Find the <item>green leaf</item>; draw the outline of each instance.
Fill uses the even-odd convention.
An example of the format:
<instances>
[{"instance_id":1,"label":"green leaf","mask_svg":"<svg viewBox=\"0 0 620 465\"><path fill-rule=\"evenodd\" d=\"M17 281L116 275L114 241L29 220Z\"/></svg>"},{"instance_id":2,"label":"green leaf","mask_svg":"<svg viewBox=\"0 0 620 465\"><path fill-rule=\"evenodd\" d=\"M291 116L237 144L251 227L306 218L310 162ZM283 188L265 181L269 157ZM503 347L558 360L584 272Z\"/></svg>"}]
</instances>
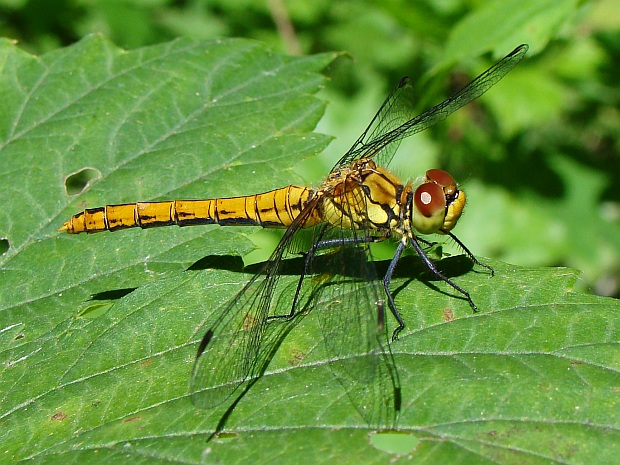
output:
<instances>
[{"instance_id":1,"label":"green leaf","mask_svg":"<svg viewBox=\"0 0 620 465\"><path fill-rule=\"evenodd\" d=\"M321 151L328 139L311 133L323 106L311 95L323 82L317 73L334 55L292 58L272 54L255 42L232 40L209 42L178 41L125 53L97 36L36 59L6 42L0 44L1 94L6 107L0 116L0 202L0 235L10 243L0 262L1 421L0 442L4 463L169 463L234 463L287 461L384 463L403 457L415 463L611 463L618 455L619 311L618 301L571 292L578 273L568 269L526 269L491 261L497 275L471 269L469 261L460 256L442 260L437 266L471 293L480 310L473 314L467 303L411 256L402 258L391 286L407 327L392 345L403 391L398 434L372 431L358 414L329 369L315 308L286 338L264 375L251 387L221 425L225 433L208 440L222 420L223 409L199 410L189 400L189 375L205 321L237 293L250 276L240 272L239 256L252 248L243 228L168 228L70 236L55 230L79 209L109 203L181 197L194 198L249 194L299 181L289 168L304 156ZM68 179L84 189L77 195L66 194ZM376 268L383 273L389 262L379 261ZM282 276L294 284L297 276Z\"/></svg>"},{"instance_id":2,"label":"green leaf","mask_svg":"<svg viewBox=\"0 0 620 465\"><path fill-rule=\"evenodd\" d=\"M579 0L572 0L559 2L552 0L495 0L487 2L462 19L452 30L449 36L444 59L448 63L458 62L469 56L476 56L485 51L491 49L496 52L496 56L500 56L516 44L528 41L532 47L530 53L535 55L575 11Z\"/></svg>"},{"instance_id":3,"label":"green leaf","mask_svg":"<svg viewBox=\"0 0 620 465\"><path fill-rule=\"evenodd\" d=\"M290 167L304 157L320 151L327 143L327 137L309 133L322 114L323 103L308 94L319 89L323 79L316 73L333 58L333 54L295 60L271 53L255 42L231 40L202 43L182 40L129 53L116 48L98 36L91 36L74 46L37 58L26 54L5 41L0 51L3 84L0 90L6 108L0 119L2 166L0 236L7 239L10 248L1 256L3 285L12 291L0 295L0 308L11 309L10 314L28 328L30 338L35 338L75 313L76 303L112 289L128 289L183 270L206 256L249 252L250 241L207 228L195 228L128 232L122 236L102 234L85 239L57 233L57 228L75 212L98 205L167 198L194 198L247 194L296 181ZM80 195L68 195L76 190L74 181L78 173L87 173L88 183ZM26 301L28 310L21 309Z\"/></svg>"}]
</instances>

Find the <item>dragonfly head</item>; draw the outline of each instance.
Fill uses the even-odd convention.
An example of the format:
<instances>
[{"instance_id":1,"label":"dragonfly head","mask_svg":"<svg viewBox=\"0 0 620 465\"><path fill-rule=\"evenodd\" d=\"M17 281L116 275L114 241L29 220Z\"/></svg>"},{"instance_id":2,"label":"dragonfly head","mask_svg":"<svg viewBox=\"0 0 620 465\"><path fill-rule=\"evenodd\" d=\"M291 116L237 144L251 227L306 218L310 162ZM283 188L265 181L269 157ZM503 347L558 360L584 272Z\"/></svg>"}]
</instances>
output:
<instances>
[{"instance_id":1,"label":"dragonfly head","mask_svg":"<svg viewBox=\"0 0 620 465\"><path fill-rule=\"evenodd\" d=\"M465 193L458 189L455 181L450 174L442 170L432 169L427 172L422 184L416 188L412 201L412 217L411 222L414 228L422 234L437 233L444 233L451 230L456 224L462 213L466 200Z\"/></svg>"}]
</instances>

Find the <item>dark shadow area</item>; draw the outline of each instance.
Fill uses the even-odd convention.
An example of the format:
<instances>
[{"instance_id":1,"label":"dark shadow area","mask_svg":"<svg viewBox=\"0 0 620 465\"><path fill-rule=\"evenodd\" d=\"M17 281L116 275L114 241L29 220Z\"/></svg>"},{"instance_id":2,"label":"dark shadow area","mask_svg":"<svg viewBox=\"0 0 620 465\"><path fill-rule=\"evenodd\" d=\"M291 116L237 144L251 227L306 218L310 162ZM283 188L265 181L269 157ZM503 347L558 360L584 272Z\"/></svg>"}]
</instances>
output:
<instances>
[{"instance_id":1,"label":"dark shadow area","mask_svg":"<svg viewBox=\"0 0 620 465\"><path fill-rule=\"evenodd\" d=\"M186 269L190 271L211 270L222 270L242 273L257 274L263 271L268 262L263 262L250 265L244 268L242 258L234 255L209 255L199 260ZM441 281L424 263L420 258L414 255L408 255L400 258L392 279L416 279L426 283ZM445 258L435 262L439 271L449 278L457 277L470 272L473 268L473 263L464 255ZM344 249L337 254L329 253L317 256L314 260L314 274L334 273L335 267L342 268L343 258L335 259L335 255L353 253ZM284 276L301 276L304 270L305 256L301 254L297 257L283 260L278 274ZM112 301L120 299L133 292L137 288L119 288L100 292L92 295L89 301ZM361 270L357 267L346 267L337 271L340 275L351 278L365 278L372 275L373 269ZM387 272L391 260L373 261L372 263L376 279L382 279ZM399 289L409 284L405 283ZM398 293L397 289L394 294Z\"/></svg>"},{"instance_id":2,"label":"dark shadow area","mask_svg":"<svg viewBox=\"0 0 620 465\"><path fill-rule=\"evenodd\" d=\"M197 271L209 269L214 270L220 270L236 272L243 272L244 268L244 264L242 259L240 256L232 255L208 255L195 262L187 268L187 271Z\"/></svg>"},{"instance_id":3,"label":"dark shadow area","mask_svg":"<svg viewBox=\"0 0 620 465\"><path fill-rule=\"evenodd\" d=\"M413 280L417 280L424 284L432 291L457 298L466 300L463 296L450 287L442 284L436 285L443 280L433 273L420 258L414 255L408 255L400 259L391 280L398 279L406 279L401 285L396 287L390 286L392 295L395 299L401 291L408 287ZM450 279L464 275L474 269L474 264L466 255L457 255L459 256L448 257L434 262L438 271L443 274L446 278ZM382 261L377 264L377 272L381 279L385 274L390 261Z\"/></svg>"},{"instance_id":4,"label":"dark shadow area","mask_svg":"<svg viewBox=\"0 0 620 465\"><path fill-rule=\"evenodd\" d=\"M131 293L137 289L135 288L125 288L121 289L117 289L106 291L100 292L92 295L90 301L102 301L117 300Z\"/></svg>"},{"instance_id":5,"label":"dark shadow area","mask_svg":"<svg viewBox=\"0 0 620 465\"><path fill-rule=\"evenodd\" d=\"M222 256L210 255L204 257L188 267L187 271L212 270L222 270L234 272L242 272L250 274L259 274L269 262L261 262L244 267L242 258L238 256L226 255ZM420 258L414 255L407 255L400 258L392 278L412 278L424 281L436 281L440 280L424 263ZM435 262L439 270L447 277L456 277L465 274L473 269L473 264L466 255L451 256ZM304 272L305 256L299 253L299 256L282 260L279 274L285 276L299 276ZM329 273L334 272L335 262L342 263L342 259L334 260L334 254L329 253L314 257L314 273ZM385 276L391 260L372 261L377 278ZM361 274L357 268L350 267L337 271L347 277L361 277ZM340 253L350 253L345 250Z\"/></svg>"},{"instance_id":6,"label":"dark shadow area","mask_svg":"<svg viewBox=\"0 0 620 465\"><path fill-rule=\"evenodd\" d=\"M392 278L411 278L423 281L436 281L440 280L424 263L420 258L414 255L407 255L400 258ZM473 269L473 262L465 255L449 257L435 262L439 271L449 278L463 275ZM283 260L279 275L300 275L303 271L305 259L301 254L299 257ZM333 272L334 258L327 254L315 258L314 273ZM387 272L391 260L382 260L380 261L372 261L377 278L382 278ZM245 268L246 273L259 273L268 262L256 263ZM357 268L340 270L337 271L347 277L360 277L361 274Z\"/></svg>"},{"instance_id":7,"label":"dark shadow area","mask_svg":"<svg viewBox=\"0 0 620 465\"><path fill-rule=\"evenodd\" d=\"M562 199L565 195L565 187L562 179L545 161L545 154L541 152L530 152L527 156L519 157L510 157L500 160L483 159L477 160L476 173L486 185L494 185L504 188L510 192L533 191L544 198ZM525 153L526 149L520 146L520 141L513 140L508 143L505 149L507 153Z\"/></svg>"},{"instance_id":8,"label":"dark shadow area","mask_svg":"<svg viewBox=\"0 0 620 465\"><path fill-rule=\"evenodd\" d=\"M421 281L441 281L425 264L420 258L415 255L407 255L400 259L393 275L393 279L404 278L408 278L417 279ZM444 274L447 278L457 277L472 271L474 264L466 255L456 255L458 256L447 257L434 262L438 270ZM383 277L387 271L390 261L388 260L375 262L375 267L378 276Z\"/></svg>"},{"instance_id":9,"label":"dark shadow area","mask_svg":"<svg viewBox=\"0 0 620 465\"><path fill-rule=\"evenodd\" d=\"M542 139L552 137L548 133L541 131L534 134L522 135L506 141L494 140L490 137L482 141L481 136L468 138L465 134L455 145L443 147L439 166L447 170L461 183L461 187L467 190L467 180L474 176L486 185L499 187L513 193L526 192L534 192L543 198L560 199L565 196L565 186L562 178L547 162L551 141ZM441 131L437 137L441 140L451 140L449 135ZM499 133L498 129L489 121L489 133ZM480 153L480 145L487 145L487 153Z\"/></svg>"},{"instance_id":10,"label":"dark shadow area","mask_svg":"<svg viewBox=\"0 0 620 465\"><path fill-rule=\"evenodd\" d=\"M63 45L69 45L79 40L79 36L71 27L78 22L85 21L86 8L69 0L61 0L52 2L45 0L31 0L19 3L20 9L17 5L9 7L8 4L3 5L2 13L4 23L11 25L11 30L15 31L15 37L28 44L33 42L39 45L46 38L48 47L55 43L53 37L57 38Z\"/></svg>"},{"instance_id":11,"label":"dark shadow area","mask_svg":"<svg viewBox=\"0 0 620 465\"><path fill-rule=\"evenodd\" d=\"M303 273L305 261L305 257L302 255L298 255L300 256L283 260L282 261L279 274L287 276L301 275ZM246 272L252 274L260 273L264 269L268 262L262 262L249 265L243 270Z\"/></svg>"},{"instance_id":12,"label":"dark shadow area","mask_svg":"<svg viewBox=\"0 0 620 465\"><path fill-rule=\"evenodd\" d=\"M596 40L610 58L603 63L599 69L602 83L613 92L608 95L617 97L603 102L593 99L593 103L600 105L602 102L606 108L601 109L597 107L586 116L594 115L598 117L589 121L600 122L595 127L598 131L591 131L595 137L590 138L596 142L592 144L594 149L590 155L595 158L598 163L610 177L607 187L602 196L604 200L620 202L620 193L617 187L620 182L620 159L618 141L620 134L620 129L617 124L617 115L616 124L610 123L610 114L617 114L620 102L617 96L617 78L620 72L620 34L616 31L613 32L599 32L595 34ZM602 125L603 120L606 124Z\"/></svg>"}]
</instances>

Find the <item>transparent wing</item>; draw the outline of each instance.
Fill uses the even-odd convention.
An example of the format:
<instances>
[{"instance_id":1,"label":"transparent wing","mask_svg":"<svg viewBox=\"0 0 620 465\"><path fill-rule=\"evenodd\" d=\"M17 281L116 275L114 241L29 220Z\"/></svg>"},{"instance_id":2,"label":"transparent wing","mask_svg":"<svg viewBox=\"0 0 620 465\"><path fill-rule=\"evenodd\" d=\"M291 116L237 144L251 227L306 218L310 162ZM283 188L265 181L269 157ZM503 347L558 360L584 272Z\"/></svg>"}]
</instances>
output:
<instances>
[{"instance_id":1,"label":"transparent wing","mask_svg":"<svg viewBox=\"0 0 620 465\"><path fill-rule=\"evenodd\" d=\"M308 269L310 277L305 278L304 286L312 289L312 298L309 305L317 313L329 359L329 367L346 392L350 400L369 425L379 428L395 427L400 409L400 385L397 369L390 348L382 289L380 289L369 247L371 239L367 229L348 230L341 227L326 226L318 242L331 245L310 252ZM343 183L352 189L343 196L351 201L343 203L343 215L366 215L366 211L353 211L353 206L363 205L365 197L361 187L348 183ZM302 291L303 296L311 293Z\"/></svg>"},{"instance_id":2,"label":"transparent wing","mask_svg":"<svg viewBox=\"0 0 620 465\"><path fill-rule=\"evenodd\" d=\"M273 296L290 295L282 286L278 287L283 259L295 255L294 237L316 206L316 202L311 201L287 230L263 270L254 276L235 297L232 301L219 310L212 323L207 323L208 329L199 347L192 372L190 389L192 393L192 399L197 406L204 408L212 408L226 401L243 382L259 377L263 373L282 340L300 319L281 319L272 324L268 319L276 307L281 308L280 301Z\"/></svg>"},{"instance_id":3,"label":"transparent wing","mask_svg":"<svg viewBox=\"0 0 620 465\"><path fill-rule=\"evenodd\" d=\"M386 166L395 154L402 138L388 141L381 146L373 141L382 141L384 135L389 134L394 130L408 122L411 118L414 107L414 93L407 77L403 77L398 84L387 97L365 130L349 150L339 161L331 171L335 171L361 158L377 156L380 152L380 161L386 163L381 165ZM377 151L373 155L372 150Z\"/></svg>"},{"instance_id":4,"label":"transparent wing","mask_svg":"<svg viewBox=\"0 0 620 465\"><path fill-rule=\"evenodd\" d=\"M384 102L368 127L347 153L341 158L332 171L338 170L342 167L362 158L377 158L379 166L387 166L391 160L401 140L424 130L442 120L455 111L483 94L500 80L515 66L519 63L527 51L529 46L522 44L497 63L477 77L462 89L443 102L416 116L412 117L412 91L406 80L402 79L399 84Z\"/></svg>"},{"instance_id":5,"label":"transparent wing","mask_svg":"<svg viewBox=\"0 0 620 465\"><path fill-rule=\"evenodd\" d=\"M296 235L308 216L316 206L316 200L306 207L298 219L288 229L262 272L256 275L228 305L222 309L211 324L199 348L192 375L191 388L193 402L201 408L211 408L223 403L245 382L261 376L284 338L308 311L317 311L328 355L330 369L343 387L352 403L370 425L383 428L395 426L400 404L400 388L396 367L390 350L383 306L367 240L367 230L352 231L324 224L317 228L316 241L330 240L330 247L313 249L307 255L307 264L295 307L295 317L289 318L268 319L274 312L281 313L283 300L292 307L297 288L296 280L287 290L279 283L283 259L297 254ZM360 187L355 195L362 195Z\"/></svg>"}]
</instances>

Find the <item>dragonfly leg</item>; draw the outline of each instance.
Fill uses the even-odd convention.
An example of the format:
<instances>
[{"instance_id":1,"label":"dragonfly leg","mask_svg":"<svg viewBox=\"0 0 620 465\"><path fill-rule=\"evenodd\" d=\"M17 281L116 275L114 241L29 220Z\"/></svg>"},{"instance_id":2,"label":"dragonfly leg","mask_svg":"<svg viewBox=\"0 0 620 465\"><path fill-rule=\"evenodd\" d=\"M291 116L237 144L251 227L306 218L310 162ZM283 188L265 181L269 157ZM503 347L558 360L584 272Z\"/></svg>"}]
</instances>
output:
<instances>
[{"instance_id":1,"label":"dragonfly leg","mask_svg":"<svg viewBox=\"0 0 620 465\"><path fill-rule=\"evenodd\" d=\"M422 243L426 246L431 247L437 244L437 242L432 241L428 241L420 237L417 237L418 241Z\"/></svg>"},{"instance_id":2,"label":"dragonfly leg","mask_svg":"<svg viewBox=\"0 0 620 465\"><path fill-rule=\"evenodd\" d=\"M431 271L440 279L448 284L465 297L475 313L477 311L477 307L473 301L469 293L464 289L452 281L440 272L432 261L427 256L420 245L416 236L412 234L409 237L410 242L420 257ZM474 263L479 263L476 259ZM471 252L467 251L472 257ZM457 239L457 243L461 243Z\"/></svg>"},{"instance_id":3,"label":"dragonfly leg","mask_svg":"<svg viewBox=\"0 0 620 465\"><path fill-rule=\"evenodd\" d=\"M279 319L288 319L295 316L297 304L304 279L307 274L312 259L318 250L346 245L353 245L357 244L379 242L385 240L385 237L366 236L364 237L357 237L323 240L316 241L308 252L304 252L300 253L304 256L304 266L297 285L290 312L285 315L273 315L268 317L268 320Z\"/></svg>"},{"instance_id":4,"label":"dragonfly leg","mask_svg":"<svg viewBox=\"0 0 620 465\"><path fill-rule=\"evenodd\" d=\"M491 277L494 276L494 269L490 266L477 260L476 258L468 249L455 235L448 231L449 232L444 232L447 234L454 240L459 247L463 250L473 263L477 265L485 268L490 271Z\"/></svg>"},{"instance_id":5,"label":"dragonfly leg","mask_svg":"<svg viewBox=\"0 0 620 465\"><path fill-rule=\"evenodd\" d=\"M388 299L389 306L392 313L399 324L392 334L392 341L397 340L398 334L405 328L405 324L396 306L392 295L389 289L389 285L394 271L399 260L404 250L406 245L404 241L400 241L398 246L385 274L383 282L385 293Z\"/></svg>"}]
</instances>

